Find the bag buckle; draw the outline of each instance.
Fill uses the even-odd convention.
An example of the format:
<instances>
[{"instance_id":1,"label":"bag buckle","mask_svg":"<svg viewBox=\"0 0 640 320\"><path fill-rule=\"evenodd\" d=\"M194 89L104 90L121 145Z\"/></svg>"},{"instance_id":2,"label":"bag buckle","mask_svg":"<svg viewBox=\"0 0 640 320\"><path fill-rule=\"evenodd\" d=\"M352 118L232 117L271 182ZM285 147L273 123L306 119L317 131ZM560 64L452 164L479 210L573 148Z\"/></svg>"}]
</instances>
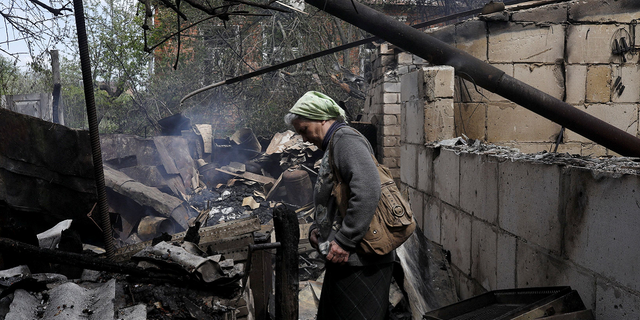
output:
<instances>
[{"instance_id":1,"label":"bag buckle","mask_svg":"<svg viewBox=\"0 0 640 320\"><path fill-rule=\"evenodd\" d=\"M403 216L405 213L403 206L397 205L395 206L394 206L392 211L394 216L398 217L398 218Z\"/></svg>"}]
</instances>

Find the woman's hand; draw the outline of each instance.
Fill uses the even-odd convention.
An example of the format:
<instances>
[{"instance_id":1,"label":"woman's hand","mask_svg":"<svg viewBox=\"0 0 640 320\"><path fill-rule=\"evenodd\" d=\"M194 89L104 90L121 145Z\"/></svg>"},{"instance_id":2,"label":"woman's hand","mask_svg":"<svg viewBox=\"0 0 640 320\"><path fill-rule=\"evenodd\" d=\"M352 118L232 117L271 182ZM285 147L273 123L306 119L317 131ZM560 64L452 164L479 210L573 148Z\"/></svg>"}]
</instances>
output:
<instances>
[{"instance_id":1,"label":"woman's hand","mask_svg":"<svg viewBox=\"0 0 640 320\"><path fill-rule=\"evenodd\" d=\"M313 229L309 236L309 239L310 243L313 248L318 249L318 236L319 232L317 228L315 229Z\"/></svg>"},{"instance_id":2,"label":"woman's hand","mask_svg":"<svg viewBox=\"0 0 640 320\"><path fill-rule=\"evenodd\" d=\"M329 252L326 257L330 262L342 264L346 263L349 257L349 252L341 248L335 240L330 242L330 248Z\"/></svg>"}]
</instances>

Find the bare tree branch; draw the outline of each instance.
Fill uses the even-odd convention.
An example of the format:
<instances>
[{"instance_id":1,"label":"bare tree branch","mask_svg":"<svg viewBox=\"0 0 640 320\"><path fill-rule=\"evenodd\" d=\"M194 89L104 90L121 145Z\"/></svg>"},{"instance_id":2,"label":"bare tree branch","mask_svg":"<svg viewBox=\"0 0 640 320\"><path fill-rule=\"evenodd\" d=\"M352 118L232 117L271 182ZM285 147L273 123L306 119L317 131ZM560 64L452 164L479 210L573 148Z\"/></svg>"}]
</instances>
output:
<instances>
[{"instance_id":1,"label":"bare tree branch","mask_svg":"<svg viewBox=\"0 0 640 320\"><path fill-rule=\"evenodd\" d=\"M50 12L56 16L62 15L62 11L66 10L72 12L73 12L73 10L69 8L65 8L65 7L58 9L53 8L37 0L28 0L42 7Z\"/></svg>"}]
</instances>

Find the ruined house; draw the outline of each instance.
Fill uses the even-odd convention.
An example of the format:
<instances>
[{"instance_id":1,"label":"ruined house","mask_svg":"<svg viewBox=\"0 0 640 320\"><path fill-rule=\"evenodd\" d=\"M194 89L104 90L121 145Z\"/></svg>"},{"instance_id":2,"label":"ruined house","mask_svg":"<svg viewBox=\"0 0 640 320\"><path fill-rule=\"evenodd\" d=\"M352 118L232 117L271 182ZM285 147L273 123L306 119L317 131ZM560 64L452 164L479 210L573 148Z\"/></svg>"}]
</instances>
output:
<instances>
[{"instance_id":1,"label":"ruined house","mask_svg":"<svg viewBox=\"0 0 640 320\"><path fill-rule=\"evenodd\" d=\"M424 60L390 44L381 44L372 58L374 78L366 101L364 119L378 126L378 158L390 168L410 200L420 227L426 238L443 247L449 254L456 290L460 299L466 299L492 290L535 287L570 286L578 291L582 300L598 319L636 319L640 313L640 300L636 268L640 255L633 245L638 238L636 214L640 208L637 158L625 158L468 81L457 77L452 66L431 66ZM640 93L637 22L640 17L640 3L632 0L576 0L572 1L538 1L512 6L446 27L428 30L432 35L497 67L510 75L637 136ZM78 215L86 213L91 208L80 208Z\"/></svg>"},{"instance_id":2,"label":"ruined house","mask_svg":"<svg viewBox=\"0 0 640 320\"><path fill-rule=\"evenodd\" d=\"M381 45L374 58L374 80L365 107L366 118L378 126L378 158L391 169L406 191L426 237L450 251L457 291L462 300L489 290L542 286L569 285L580 293L585 305L593 310L597 319L635 319L640 313L637 266L640 254L634 244L638 239L640 203L638 170L634 159L607 158L617 154L499 96L455 76L453 68L445 66L430 66L421 58L389 45ZM636 136L638 132L638 108L640 99L639 44L637 21L640 17L640 3L632 0L582 0L578 1L534 1L437 29L428 30L432 35L497 67L512 76ZM435 143L460 136L468 138L469 146L449 147ZM474 139L503 147L492 148L472 147ZM623 41L629 49L622 53L619 49Z\"/></svg>"}]
</instances>

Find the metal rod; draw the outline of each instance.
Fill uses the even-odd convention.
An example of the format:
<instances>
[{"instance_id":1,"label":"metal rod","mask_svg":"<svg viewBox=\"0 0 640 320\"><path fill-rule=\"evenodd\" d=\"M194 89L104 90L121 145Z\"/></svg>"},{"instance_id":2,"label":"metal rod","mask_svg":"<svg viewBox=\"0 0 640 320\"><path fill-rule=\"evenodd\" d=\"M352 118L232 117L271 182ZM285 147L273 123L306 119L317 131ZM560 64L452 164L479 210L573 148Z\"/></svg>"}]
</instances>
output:
<instances>
[{"instance_id":1,"label":"metal rod","mask_svg":"<svg viewBox=\"0 0 640 320\"><path fill-rule=\"evenodd\" d=\"M266 250L271 249L278 248L282 245L281 244L280 242L273 242L273 243L253 244L249 245L249 250L252 252L258 250Z\"/></svg>"},{"instance_id":2,"label":"metal rod","mask_svg":"<svg viewBox=\"0 0 640 320\"><path fill-rule=\"evenodd\" d=\"M105 246L106 254L109 261L114 261L114 241L111 232L110 216L109 216L102 160L94 93L88 45L82 0L74 0L75 18L76 23L83 81L91 144L94 174L98 201L98 205Z\"/></svg>"},{"instance_id":3,"label":"metal rod","mask_svg":"<svg viewBox=\"0 0 640 320\"><path fill-rule=\"evenodd\" d=\"M373 9L352 0L304 0L308 3L322 10L381 38L436 65L449 65L454 67L457 75L474 82L478 85L490 91L498 94L605 147L625 156L640 156L640 139L621 130L564 102L507 75L502 71L421 31L417 30Z\"/></svg>"}]
</instances>

